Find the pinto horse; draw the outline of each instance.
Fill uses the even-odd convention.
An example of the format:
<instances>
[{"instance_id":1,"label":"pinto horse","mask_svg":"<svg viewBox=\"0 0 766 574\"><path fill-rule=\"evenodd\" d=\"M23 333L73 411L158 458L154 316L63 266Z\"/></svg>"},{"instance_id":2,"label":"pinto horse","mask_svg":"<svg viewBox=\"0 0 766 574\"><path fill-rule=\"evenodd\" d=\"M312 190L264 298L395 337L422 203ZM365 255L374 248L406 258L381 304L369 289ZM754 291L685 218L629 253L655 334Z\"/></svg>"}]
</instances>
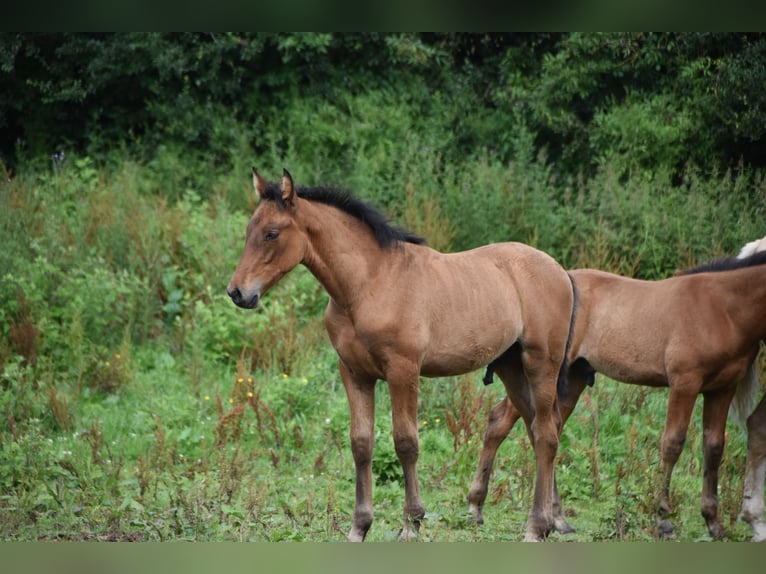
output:
<instances>
[{"instance_id":1,"label":"pinto horse","mask_svg":"<svg viewBox=\"0 0 766 574\"><path fill-rule=\"evenodd\" d=\"M289 271L302 262L331 296L325 314L325 326L339 358L339 368L351 412L350 439L356 474L356 499L348 541L363 541L373 521L372 500L372 460L374 429L374 391L377 380L386 380L390 390L395 450L403 468L405 493L404 524L399 539L416 539L424 513L416 467L419 451L417 415L419 378L457 375L476 370L493 361L511 399L523 410L531 427L538 476L524 540L542 541L553 527L554 465L561 423L558 413L557 388L566 371L566 353L573 310L573 286L565 270L547 254L520 243L498 243L459 253L444 254L425 246L423 240L388 224L380 212L340 190L321 187L297 188L286 169L279 184L266 181L253 169L253 183L259 202L248 224L244 249L227 291L234 303L246 309L256 308L264 294Z\"/></svg>"},{"instance_id":2,"label":"pinto horse","mask_svg":"<svg viewBox=\"0 0 766 574\"><path fill-rule=\"evenodd\" d=\"M739 517L751 526L753 533L752 540L756 542L766 542L766 523L764 519L764 484L766 477L766 395L764 395L754 410L747 419L747 427L748 433L746 470L744 482L742 509ZM759 252L766 251L766 237L747 243L740 251L737 258L745 258ZM751 366L750 376L758 380L758 365L755 361ZM740 417L748 413L739 413Z\"/></svg>"},{"instance_id":3,"label":"pinto horse","mask_svg":"<svg viewBox=\"0 0 766 574\"><path fill-rule=\"evenodd\" d=\"M657 387L669 387L669 397L661 450L663 473L661 490L657 493L658 533L661 537L672 537L674 527L667 518L671 511L669 492L672 473L684 445L691 415L697 395L703 394L703 442L704 472L701 509L711 536L718 539L725 534L718 516L718 471L723 452L725 424L732 399L736 397L734 411L746 416L752 409L759 384L755 360L766 331L766 252L745 257L720 260L660 281L641 281L590 269L570 270L577 294L576 315L568 357L569 367L567 392L559 400L563 422L567 420L585 388L593 383L596 371L621 382ZM766 453L766 407L763 400L748 421L748 467L742 517L752 525L756 539L764 539L763 510L763 490ZM483 523L482 512L495 453L521 414L507 397L491 410L477 470L468 493L469 509L477 522ZM563 517L557 490L554 495L556 529L564 533L573 530ZM486 381L491 381L493 365L489 366Z\"/></svg>"}]
</instances>

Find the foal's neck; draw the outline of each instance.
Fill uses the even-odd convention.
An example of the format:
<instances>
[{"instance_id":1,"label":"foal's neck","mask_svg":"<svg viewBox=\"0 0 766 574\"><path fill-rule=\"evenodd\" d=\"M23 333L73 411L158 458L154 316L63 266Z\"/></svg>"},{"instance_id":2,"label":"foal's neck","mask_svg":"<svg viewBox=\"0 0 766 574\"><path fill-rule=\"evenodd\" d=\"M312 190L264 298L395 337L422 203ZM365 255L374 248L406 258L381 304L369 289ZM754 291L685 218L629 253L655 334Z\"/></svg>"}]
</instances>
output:
<instances>
[{"instance_id":1,"label":"foal's neck","mask_svg":"<svg viewBox=\"0 0 766 574\"><path fill-rule=\"evenodd\" d=\"M391 260L400 250L395 246L385 249L380 246L369 227L362 221L334 207L304 200L301 205L301 223L305 228L309 240L307 250L302 262L323 286L335 303L344 308L350 309L363 291L370 288L371 283L377 274L384 273Z\"/></svg>"}]
</instances>

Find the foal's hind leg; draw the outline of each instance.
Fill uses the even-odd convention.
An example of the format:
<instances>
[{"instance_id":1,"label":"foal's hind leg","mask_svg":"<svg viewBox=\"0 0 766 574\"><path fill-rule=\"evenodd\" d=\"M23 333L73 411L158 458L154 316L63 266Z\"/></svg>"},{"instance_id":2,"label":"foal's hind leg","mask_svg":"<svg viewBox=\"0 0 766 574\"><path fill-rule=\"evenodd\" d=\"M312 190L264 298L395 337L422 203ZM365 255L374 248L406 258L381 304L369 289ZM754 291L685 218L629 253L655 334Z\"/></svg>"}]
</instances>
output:
<instances>
[{"instance_id":1,"label":"foal's hind leg","mask_svg":"<svg viewBox=\"0 0 766 574\"><path fill-rule=\"evenodd\" d=\"M483 508L488 492L488 484L498 448L506 438L521 415L509 398L507 396L491 410L476 472L467 497L471 514L478 524L483 524ZM562 419L562 428L574 409L580 396L592 379L592 372L570 372L566 393L559 401L559 407ZM554 476L554 493L553 508L555 528L559 533L566 534L576 531L565 519L557 484ZM528 426L529 440L534 443Z\"/></svg>"},{"instance_id":2,"label":"foal's hind leg","mask_svg":"<svg viewBox=\"0 0 766 574\"><path fill-rule=\"evenodd\" d=\"M703 410L703 442L704 472L701 507L701 511L707 525L710 535L715 539L723 538L726 534L718 516L718 478L720 463L723 455L724 447L726 418L733 394L733 388L732 391L705 394Z\"/></svg>"},{"instance_id":3,"label":"foal's hind leg","mask_svg":"<svg viewBox=\"0 0 766 574\"><path fill-rule=\"evenodd\" d=\"M747 421L748 436L747 463L744 484L743 501L740 519L749 523L753 531L752 542L766 542L766 522L764 522L764 481L766 477L766 397L765 395Z\"/></svg>"},{"instance_id":4,"label":"foal's hind leg","mask_svg":"<svg viewBox=\"0 0 766 574\"><path fill-rule=\"evenodd\" d=\"M520 365L517 354L497 366L497 371L504 383L509 397L524 418L527 425L535 452L536 470L536 481L533 505L528 518L525 541L543 541L555 526L553 514L554 486L554 466L561 424L556 395L556 383L559 366L552 360L548 350L529 346L522 351Z\"/></svg>"}]
</instances>

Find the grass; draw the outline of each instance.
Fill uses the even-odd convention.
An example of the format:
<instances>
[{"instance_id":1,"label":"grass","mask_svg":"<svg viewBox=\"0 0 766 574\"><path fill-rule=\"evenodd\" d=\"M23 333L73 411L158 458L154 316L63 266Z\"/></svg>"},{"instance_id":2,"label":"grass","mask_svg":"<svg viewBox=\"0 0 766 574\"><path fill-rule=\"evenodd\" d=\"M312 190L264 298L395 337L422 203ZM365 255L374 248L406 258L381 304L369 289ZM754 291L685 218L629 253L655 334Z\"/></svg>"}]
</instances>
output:
<instances>
[{"instance_id":1,"label":"grass","mask_svg":"<svg viewBox=\"0 0 766 574\"><path fill-rule=\"evenodd\" d=\"M33 167L17 176L6 175L0 188L0 269L0 540L128 540L343 541L354 509L354 468L348 440L349 414L333 351L320 321L327 295L304 268L296 269L268 294L260 311L244 312L229 302L223 290L239 255L249 208L245 178L212 175L208 187L165 195L158 183L178 159L140 166L126 159L105 170L82 157L50 169ZM657 192L657 181L637 176L623 183L607 170L592 180L566 183L564 196L550 171L537 164L502 167L484 158L453 172L434 157L399 159L403 167L426 161L430 179L413 169L404 171L400 195L387 200L398 219L442 249L461 249L508 234L551 251L569 265L591 265L631 274L667 273L689 261L718 255L758 236L762 181L750 173L707 179L693 172L681 186ZM586 392L565 431L559 453L559 483L568 519L579 531L553 540L653 540L653 479L657 474L666 392L618 384L600 377L595 387ZM427 512L420 538L425 541L521 541L533 490L535 460L520 424L500 449L481 528L469 521L465 496L475 469L488 410L501 397L501 385L483 386L480 373L421 382L419 479ZM374 509L369 541L395 540L401 525L403 494L400 467L393 448L388 390L382 383L377 392ZM695 411L686 447L673 478L678 540L707 540L707 532L698 510L702 480L700 413ZM720 483L721 515L733 540L748 540L751 533L735 520L740 506L746 435L742 429L730 425ZM374 191L363 170L351 179ZM487 225L487 212L504 220L503 226ZM672 209L689 209L677 217L667 220ZM471 199L477 180L484 195Z\"/></svg>"},{"instance_id":2,"label":"grass","mask_svg":"<svg viewBox=\"0 0 766 574\"><path fill-rule=\"evenodd\" d=\"M233 540L238 541L343 540L353 506L353 467L347 437L348 418L342 389L327 379L334 376L329 361L311 376L282 374L244 378L232 370L194 392L187 372L168 355L160 355L150 367L138 356L135 379L117 391L95 396L86 394L70 407L73 421L69 430L54 429L45 417L31 417L16 440L5 441L0 535L5 540ZM567 536L552 535L554 540L651 540L653 524L649 479L657 469L658 441L663 421L664 393L601 381L585 396L565 431L560 452L559 482L569 520L579 531ZM482 388L478 377L465 377L479 406L475 434L458 441L446 423L448 415L468 406L446 388L460 380L423 381L420 474L427 513L421 541L497 541L522 539L533 486L533 454L520 425L500 449L487 503L484 526L478 528L468 518L464 497L477 459L486 410L497 396ZM376 519L368 537L372 541L394 540L400 527L403 489L391 442L386 387L379 388L374 502ZM707 533L698 509L701 478L699 412L695 413L686 449L675 472L673 490L678 510L675 520L680 540L707 540ZM735 520L739 509L745 433L731 426L721 480L721 513L733 540L748 540L749 531ZM445 405L434 404L434 392L449 397Z\"/></svg>"}]
</instances>

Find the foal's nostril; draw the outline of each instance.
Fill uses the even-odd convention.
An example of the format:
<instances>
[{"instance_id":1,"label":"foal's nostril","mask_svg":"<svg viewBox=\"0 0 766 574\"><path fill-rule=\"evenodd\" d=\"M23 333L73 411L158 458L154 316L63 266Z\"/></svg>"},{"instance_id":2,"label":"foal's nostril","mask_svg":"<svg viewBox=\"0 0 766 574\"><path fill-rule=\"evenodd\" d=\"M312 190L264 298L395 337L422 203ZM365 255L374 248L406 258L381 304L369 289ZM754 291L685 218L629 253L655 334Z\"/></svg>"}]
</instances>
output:
<instances>
[{"instance_id":1,"label":"foal's nostril","mask_svg":"<svg viewBox=\"0 0 766 574\"><path fill-rule=\"evenodd\" d=\"M228 296L229 295L233 302L238 304L242 299L242 295L238 287L234 287L228 290L227 289Z\"/></svg>"}]
</instances>

